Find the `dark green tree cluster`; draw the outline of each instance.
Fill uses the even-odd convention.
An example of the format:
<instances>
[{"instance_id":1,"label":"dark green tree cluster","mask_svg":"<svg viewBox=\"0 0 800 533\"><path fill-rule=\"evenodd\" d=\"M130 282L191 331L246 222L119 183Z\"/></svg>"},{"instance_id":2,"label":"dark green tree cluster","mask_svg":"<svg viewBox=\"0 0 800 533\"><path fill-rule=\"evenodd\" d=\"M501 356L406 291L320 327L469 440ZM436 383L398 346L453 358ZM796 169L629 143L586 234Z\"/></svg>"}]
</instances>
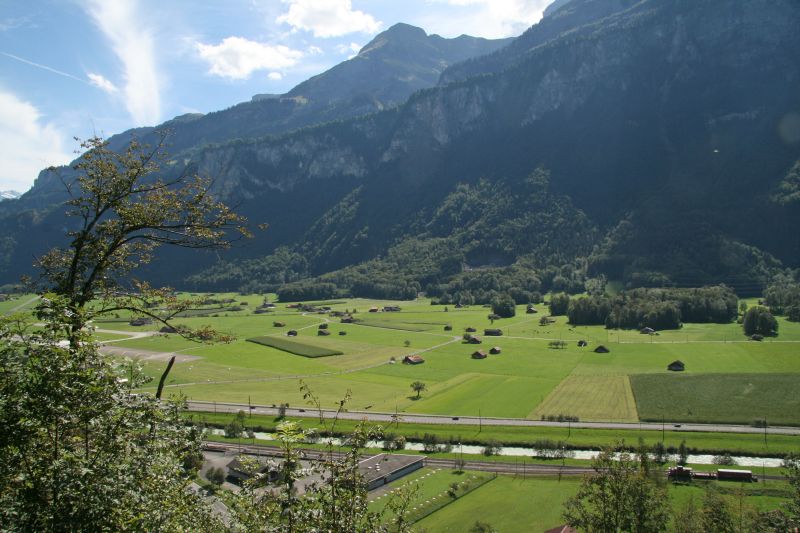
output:
<instances>
[{"instance_id":1,"label":"dark green tree cluster","mask_svg":"<svg viewBox=\"0 0 800 533\"><path fill-rule=\"evenodd\" d=\"M771 312L778 315L785 315L789 321L800 321L800 283L793 276L783 273L774 277L765 290L764 295L764 299Z\"/></svg>"},{"instance_id":2,"label":"dark green tree cluster","mask_svg":"<svg viewBox=\"0 0 800 533\"><path fill-rule=\"evenodd\" d=\"M494 298L491 304L493 313L502 318L509 318L515 316L516 312L515 308L516 304L513 298L507 294L503 294Z\"/></svg>"},{"instance_id":3,"label":"dark green tree cluster","mask_svg":"<svg viewBox=\"0 0 800 533\"><path fill-rule=\"evenodd\" d=\"M770 313L768 309L762 306L756 306L748 309L745 313L742 321L742 325L744 334L750 336L754 335L771 336L776 335L778 330L778 323L774 316Z\"/></svg>"},{"instance_id":4,"label":"dark green tree cluster","mask_svg":"<svg viewBox=\"0 0 800 533\"><path fill-rule=\"evenodd\" d=\"M566 315L569 309L571 301L569 295L562 293L559 293L551 295L549 305L550 315L557 316Z\"/></svg>"},{"instance_id":5,"label":"dark green tree cluster","mask_svg":"<svg viewBox=\"0 0 800 533\"><path fill-rule=\"evenodd\" d=\"M567 314L571 323L575 325L604 325L609 328L636 329L648 327L658 330L680 328L683 322L704 323L729 323L738 316L738 300L732 290L723 286L715 286L689 289L647 289L643 288L624 291L614 298L604 295L593 295L583 298L574 298L569 302Z\"/></svg>"}]
</instances>

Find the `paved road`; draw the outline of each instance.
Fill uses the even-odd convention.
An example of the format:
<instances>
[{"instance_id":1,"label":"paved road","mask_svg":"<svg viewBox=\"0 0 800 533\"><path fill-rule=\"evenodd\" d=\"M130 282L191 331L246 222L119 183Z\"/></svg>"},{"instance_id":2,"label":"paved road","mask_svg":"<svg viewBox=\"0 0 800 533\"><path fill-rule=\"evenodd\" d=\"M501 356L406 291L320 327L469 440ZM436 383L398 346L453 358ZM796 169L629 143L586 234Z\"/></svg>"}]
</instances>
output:
<instances>
[{"instance_id":1,"label":"paved road","mask_svg":"<svg viewBox=\"0 0 800 533\"><path fill-rule=\"evenodd\" d=\"M766 429L740 425L704 424L648 423L594 422L552 422L515 418L503 418L431 415L402 413L398 414L366 411L349 411L339 415L340 419L357 420L366 420L374 422L394 422L397 415L401 422L429 424L502 426L545 427L596 429L642 430L690 432L739 433L764 435ZM195 411L237 412L241 410L248 411L251 407L246 404L219 402L191 401L188 404L189 409ZM316 409L290 408L286 410L286 416L319 418L319 413ZM795 435L800 436L800 428L792 427L767 427L766 434ZM278 416L278 407L252 405L253 414ZM331 419L336 411L323 409L323 416Z\"/></svg>"}]
</instances>

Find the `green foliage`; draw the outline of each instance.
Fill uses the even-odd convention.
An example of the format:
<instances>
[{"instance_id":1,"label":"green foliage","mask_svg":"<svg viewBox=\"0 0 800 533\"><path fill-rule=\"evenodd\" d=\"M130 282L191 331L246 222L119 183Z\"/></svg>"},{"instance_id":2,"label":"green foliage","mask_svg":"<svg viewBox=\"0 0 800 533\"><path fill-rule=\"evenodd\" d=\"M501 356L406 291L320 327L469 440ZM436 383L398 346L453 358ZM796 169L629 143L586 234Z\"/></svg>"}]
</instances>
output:
<instances>
[{"instance_id":1,"label":"green foliage","mask_svg":"<svg viewBox=\"0 0 800 533\"><path fill-rule=\"evenodd\" d=\"M728 502L717 490L707 490L703 499L703 505L701 515L702 531L712 531L720 533L737 533L738 529L736 526L733 515Z\"/></svg>"},{"instance_id":2,"label":"green foliage","mask_svg":"<svg viewBox=\"0 0 800 533\"><path fill-rule=\"evenodd\" d=\"M38 307L38 318L47 325L34 334L0 319L0 368L4 369L0 381L0 424L4 428L0 442L0 521L6 531L200 530L215 531L222 528L188 486L194 473L184 465L196 465L195 457L199 454L200 434L183 423L179 404L163 403L150 395L133 394L131 390L147 382L134 363L120 369L99 352L87 333L70 333L72 326L85 321L85 314L75 317L64 297L47 296ZM58 345L65 337L74 341L75 348ZM121 373L130 381L123 382L117 378Z\"/></svg>"},{"instance_id":3,"label":"green foliage","mask_svg":"<svg viewBox=\"0 0 800 533\"><path fill-rule=\"evenodd\" d=\"M778 322L766 307L759 306L748 308L743 318L742 325L743 331L745 335L750 336L757 334L767 336L772 336L777 334L778 328Z\"/></svg>"},{"instance_id":4,"label":"green foliage","mask_svg":"<svg viewBox=\"0 0 800 533\"><path fill-rule=\"evenodd\" d=\"M221 486L225 480L225 474L224 470L220 467L212 467L207 474L208 480L217 486Z\"/></svg>"},{"instance_id":5,"label":"green foliage","mask_svg":"<svg viewBox=\"0 0 800 533\"><path fill-rule=\"evenodd\" d=\"M261 336L245 339L250 342L270 347L293 354L311 358L332 356L344 354L340 351L304 343L300 341L283 337L271 336Z\"/></svg>"},{"instance_id":6,"label":"green foliage","mask_svg":"<svg viewBox=\"0 0 800 533\"><path fill-rule=\"evenodd\" d=\"M420 394L427 389L427 385L424 383L420 381L413 381L410 386L413 391L416 392L416 399L420 398Z\"/></svg>"},{"instance_id":7,"label":"green foliage","mask_svg":"<svg viewBox=\"0 0 800 533\"><path fill-rule=\"evenodd\" d=\"M616 461L611 451L607 449L601 452L592 464L595 474L585 477L576 495L565 502L563 518L572 526L581 530L603 532L659 532L667 530L670 510L665 490L654 483L648 475L649 468L645 456L640 456L638 460L633 458L627 453L622 453Z\"/></svg>"},{"instance_id":8,"label":"green foliage","mask_svg":"<svg viewBox=\"0 0 800 533\"><path fill-rule=\"evenodd\" d=\"M771 312L778 315L786 314L791 321L800 321L800 283L797 282L794 277L784 273L775 276L766 288L764 292L764 299Z\"/></svg>"},{"instance_id":9,"label":"green foliage","mask_svg":"<svg viewBox=\"0 0 800 533\"><path fill-rule=\"evenodd\" d=\"M144 283L129 283L130 271L146 264L162 243L187 248L225 248L229 229L245 234L243 220L208 194L209 180L181 178L171 182L155 178L161 156L159 148L144 150L134 141L121 154L111 150L106 141L92 137L81 146L87 150L74 169L79 172L68 205L77 225L69 234L69 248L51 250L37 262L43 272L38 285L47 290L36 309L36 319L43 325L34 330L14 318L0 318L0 420L3 430L0 440L0 521L5 531L219 531L223 527L190 486L199 457L200 434L180 417L181 404L160 401L161 389L174 360L170 360L155 396L132 392L148 381L133 362L120 368L100 353L87 330L92 318L121 311L165 321L195 304L189 300L180 303L169 290L154 290ZM196 332L196 339L213 339L213 332L206 328ZM183 336L193 336L191 330L181 330ZM151 310L160 306L159 316Z\"/></svg>"},{"instance_id":10,"label":"green foliage","mask_svg":"<svg viewBox=\"0 0 800 533\"><path fill-rule=\"evenodd\" d=\"M568 311L570 304L570 298L568 294L561 293L551 295L549 307L551 315L555 316L566 315Z\"/></svg>"},{"instance_id":11,"label":"green foliage","mask_svg":"<svg viewBox=\"0 0 800 533\"><path fill-rule=\"evenodd\" d=\"M674 329L681 328L682 322L703 323L728 323L735 319L738 313L738 298L729 288L722 286L688 289L637 289L624 291L612 298L602 295L597 295L571 300L567 314L572 325L605 325L609 328L638 329L649 327L656 330Z\"/></svg>"},{"instance_id":12,"label":"green foliage","mask_svg":"<svg viewBox=\"0 0 800 533\"><path fill-rule=\"evenodd\" d=\"M494 298L491 304L493 313L503 318L509 318L515 316L516 312L516 303L512 297L507 294L501 294Z\"/></svg>"}]
</instances>

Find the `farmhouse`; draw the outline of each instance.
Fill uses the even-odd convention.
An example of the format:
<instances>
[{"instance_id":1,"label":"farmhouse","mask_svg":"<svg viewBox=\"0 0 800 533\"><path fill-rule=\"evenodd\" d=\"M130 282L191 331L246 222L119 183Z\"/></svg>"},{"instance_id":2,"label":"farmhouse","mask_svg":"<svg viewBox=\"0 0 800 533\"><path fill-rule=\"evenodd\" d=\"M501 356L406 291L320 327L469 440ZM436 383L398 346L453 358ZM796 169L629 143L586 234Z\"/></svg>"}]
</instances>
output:
<instances>
[{"instance_id":1,"label":"farmhouse","mask_svg":"<svg viewBox=\"0 0 800 533\"><path fill-rule=\"evenodd\" d=\"M503 332L499 329L485 329L484 331L484 335L487 336L502 336Z\"/></svg>"},{"instance_id":2,"label":"farmhouse","mask_svg":"<svg viewBox=\"0 0 800 533\"><path fill-rule=\"evenodd\" d=\"M398 306L384 306L383 309L384 312L400 312L401 310L402 309Z\"/></svg>"},{"instance_id":3,"label":"farmhouse","mask_svg":"<svg viewBox=\"0 0 800 533\"><path fill-rule=\"evenodd\" d=\"M682 361L678 360L671 362L667 367L667 369L671 371L684 371L685 369L685 365Z\"/></svg>"},{"instance_id":4,"label":"farmhouse","mask_svg":"<svg viewBox=\"0 0 800 533\"><path fill-rule=\"evenodd\" d=\"M424 363L425 361L421 356L417 355L408 355L404 357L402 363L407 364L415 365Z\"/></svg>"},{"instance_id":5,"label":"farmhouse","mask_svg":"<svg viewBox=\"0 0 800 533\"><path fill-rule=\"evenodd\" d=\"M603 345L598 345L594 350L595 353L610 353L610 350Z\"/></svg>"},{"instance_id":6,"label":"farmhouse","mask_svg":"<svg viewBox=\"0 0 800 533\"><path fill-rule=\"evenodd\" d=\"M483 359L487 358L487 354L484 352L479 350L472 353L472 358L475 359Z\"/></svg>"}]
</instances>

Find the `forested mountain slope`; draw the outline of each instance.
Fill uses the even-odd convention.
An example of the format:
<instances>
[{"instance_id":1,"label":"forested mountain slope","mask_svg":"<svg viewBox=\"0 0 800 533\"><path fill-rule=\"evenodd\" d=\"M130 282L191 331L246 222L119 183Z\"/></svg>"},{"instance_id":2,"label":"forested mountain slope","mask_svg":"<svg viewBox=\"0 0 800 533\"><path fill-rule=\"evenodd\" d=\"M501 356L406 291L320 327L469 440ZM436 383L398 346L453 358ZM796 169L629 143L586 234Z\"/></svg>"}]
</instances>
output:
<instances>
[{"instance_id":1,"label":"forested mountain slope","mask_svg":"<svg viewBox=\"0 0 800 533\"><path fill-rule=\"evenodd\" d=\"M217 177L218 193L236 205L255 222L270 222L271 229L224 259L234 262L268 257L277 246L302 258L299 276L318 275L380 260L410 239L424 248L433 242L456 248L461 272L473 267L539 269L562 284L602 274L636 284L759 283L778 265L800 265L800 238L781 228L796 227L800 217L796 196L796 164L800 157L800 21L800 4L792 0L571 0L509 46L495 52L475 76L468 72L484 60L452 68L437 86L416 92L402 105L367 116L310 127L278 137L249 138L186 150L170 172L193 171ZM479 215L498 205L509 221L520 221L519 231L509 231L495 214L484 225L449 226L436 212L451 212L455 200L465 212ZM550 214L550 206L569 206L580 238L551 233L546 220L527 225L524 210ZM548 206L531 206L526 181L540 170L548 175ZM404 276L422 285L430 268L455 276L452 254L442 253L442 264ZM189 269L175 267L163 280L180 284ZM477 229L467 243L459 231L472 227ZM486 255L471 266L472 252L483 249ZM219 267L213 277L216 287L225 282ZM204 274L191 279L201 289Z\"/></svg>"}]
</instances>

